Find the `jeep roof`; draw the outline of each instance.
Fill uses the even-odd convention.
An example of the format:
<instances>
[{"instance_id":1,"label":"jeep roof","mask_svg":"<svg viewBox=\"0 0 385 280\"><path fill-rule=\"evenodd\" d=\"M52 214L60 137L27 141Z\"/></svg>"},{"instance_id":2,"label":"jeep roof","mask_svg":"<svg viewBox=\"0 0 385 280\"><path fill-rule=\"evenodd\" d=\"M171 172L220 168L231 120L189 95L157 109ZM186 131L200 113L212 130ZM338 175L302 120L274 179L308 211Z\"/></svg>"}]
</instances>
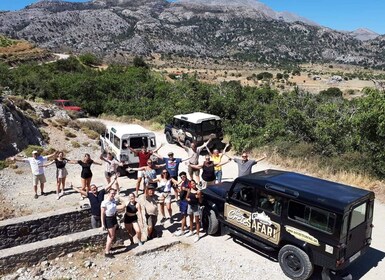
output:
<instances>
[{"instance_id":1,"label":"jeep roof","mask_svg":"<svg viewBox=\"0 0 385 280\"><path fill-rule=\"evenodd\" d=\"M320 206L336 212L344 212L350 207L352 203L365 197L370 196L374 197L374 193L370 191L342 184L321 179L293 172L274 170L269 170L261 171L237 178L236 181L246 183L252 186L252 185L259 184L269 190L286 195L290 197L294 197L304 202L310 203L316 206Z\"/></svg>"},{"instance_id":2,"label":"jeep roof","mask_svg":"<svg viewBox=\"0 0 385 280\"><path fill-rule=\"evenodd\" d=\"M153 133L153 132L139 125L135 124L125 124L123 125L110 125L106 126L106 127L108 131L112 131L117 137L122 138L122 136L130 134L144 134Z\"/></svg>"},{"instance_id":3,"label":"jeep roof","mask_svg":"<svg viewBox=\"0 0 385 280\"><path fill-rule=\"evenodd\" d=\"M210 114L199 112L193 112L195 113L175 115L174 118L175 118L188 121L189 122L197 124L207 120L220 120L222 119L218 116Z\"/></svg>"}]
</instances>

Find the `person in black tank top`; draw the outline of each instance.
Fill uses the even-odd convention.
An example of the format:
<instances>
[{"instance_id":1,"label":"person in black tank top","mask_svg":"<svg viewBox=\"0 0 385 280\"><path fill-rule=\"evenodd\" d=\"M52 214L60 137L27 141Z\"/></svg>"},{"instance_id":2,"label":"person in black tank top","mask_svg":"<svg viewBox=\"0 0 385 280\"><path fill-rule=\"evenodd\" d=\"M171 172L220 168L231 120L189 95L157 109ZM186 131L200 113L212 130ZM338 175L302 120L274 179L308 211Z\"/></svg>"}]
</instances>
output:
<instances>
[{"instance_id":1,"label":"person in black tank top","mask_svg":"<svg viewBox=\"0 0 385 280\"><path fill-rule=\"evenodd\" d=\"M223 165L229 162L231 160L224 161L226 162L214 164L213 160L212 162L209 155L206 155L204 163L199 165L190 165L194 168L203 170L202 175L202 188L206 188L207 186L212 185L215 183L216 176L215 175L215 167L218 167Z\"/></svg>"},{"instance_id":2,"label":"person in black tank top","mask_svg":"<svg viewBox=\"0 0 385 280\"><path fill-rule=\"evenodd\" d=\"M126 211L124 217L124 219L125 227L127 231L132 245L134 244L134 239L135 233L136 231L136 238L138 239L138 243L139 245L143 245L143 244L141 240L141 229L143 226L141 207L139 203L137 203L135 194L130 192L129 196L129 200L126 206ZM140 222L140 226L138 222L138 220Z\"/></svg>"},{"instance_id":3,"label":"person in black tank top","mask_svg":"<svg viewBox=\"0 0 385 280\"><path fill-rule=\"evenodd\" d=\"M69 160L64 157L64 153L62 152L58 152L56 158L52 161L47 164L43 166L46 167L54 163L55 163L57 170L56 169L57 189L57 199L58 199L65 194L65 184L68 173L65 166ZM60 192L61 186L62 188L62 192Z\"/></svg>"},{"instance_id":4,"label":"person in black tank top","mask_svg":"<svg viewBox=\"0 0 385 280\"><path fill-rule=\"evenodd\" d=\"M81 178L82 190L88 192L90 191L90 186L92 178L91 165L94 164L101 165L103 164L92 160L89 154L87 152L84 156L83 160L72 160L67 163L75 164L79 164L82 168L81 174Z\"/></svg>"}]
</instances>

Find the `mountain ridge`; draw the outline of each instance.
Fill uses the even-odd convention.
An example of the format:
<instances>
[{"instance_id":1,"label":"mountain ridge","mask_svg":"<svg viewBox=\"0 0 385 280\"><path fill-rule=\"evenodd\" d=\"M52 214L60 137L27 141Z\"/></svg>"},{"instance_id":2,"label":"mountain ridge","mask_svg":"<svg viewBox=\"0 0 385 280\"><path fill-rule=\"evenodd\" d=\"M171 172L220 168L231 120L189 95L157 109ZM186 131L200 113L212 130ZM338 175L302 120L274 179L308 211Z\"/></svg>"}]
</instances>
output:
<instances>
[{"instance_id":1,"label":"mountain ridge","mask_svg":"<svg viewBox=\"0 0 385 280\"><path fill-rule=\"evenodd\" d=\"M183 0L171 3L164 0L98 0L82 3L71 3L63 1L49 1L45 0L28 6L20 11L0 13L0 32L10 37L27 39L42 47L57 51L92 52L113 60L123 60L127 54L140 55L150 55L154 53L188 56L246 60L261 63L275 64L309 62L330 62L347 63L380 68L385 65L385 60L381 50L382 42L381 36L373 40L360 41L351 34L334 30L314 24L309 24L294 18L285 20L282 16L260 2L249 0L226 1L212 0Z\"/></svg>"}]
</instances>

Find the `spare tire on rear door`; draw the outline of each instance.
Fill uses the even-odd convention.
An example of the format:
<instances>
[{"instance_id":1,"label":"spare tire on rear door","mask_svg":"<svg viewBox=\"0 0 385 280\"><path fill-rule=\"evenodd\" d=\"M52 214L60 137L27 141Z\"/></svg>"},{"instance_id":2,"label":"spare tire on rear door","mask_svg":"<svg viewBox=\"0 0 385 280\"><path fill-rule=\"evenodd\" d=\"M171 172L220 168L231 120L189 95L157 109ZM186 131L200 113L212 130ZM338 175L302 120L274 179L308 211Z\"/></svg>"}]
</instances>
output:
<instances>
[{"instance_id":1,"label":"spare tire on rear door","mask_svg":"<svg viewBox=\"0 0 385 280\"><path fill-rule=\"evenodd\" d=\"M216 216L215 211L207 207L205 207L202 214L202 219L203 227L209 235L216 235L219 231L219 222Z\"/></svg>"},{"instance_id":2,"label":"spare tire on rear door","mask_svg":"<svg viewBox=\"0 0 385 280\"><path fill-rule=\"evenodd\" d=\"M311 262L309 257L304 251L297 247L292 245L284 245L280 250L278 256L278 260L282 270L285 274L287 276L292 279L299 280L306 280L312 275L313 271L313 265Z\"/></svg>"}]
</instances>

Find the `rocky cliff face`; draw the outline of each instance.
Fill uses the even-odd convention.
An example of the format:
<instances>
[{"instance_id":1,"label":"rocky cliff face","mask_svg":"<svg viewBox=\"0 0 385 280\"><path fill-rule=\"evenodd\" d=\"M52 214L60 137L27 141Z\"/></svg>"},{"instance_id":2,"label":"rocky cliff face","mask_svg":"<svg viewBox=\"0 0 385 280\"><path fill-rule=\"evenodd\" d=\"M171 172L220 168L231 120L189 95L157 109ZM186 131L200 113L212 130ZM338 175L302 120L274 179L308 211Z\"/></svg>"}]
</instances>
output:
<instances>
[{"instance_id":1,"label":"rocky cliff face","mask_svg":"<svg viewBox=\"0 0 385 280\"><path fill-rule=\"evenodd\" d=\"M30 118L24 115L22 111L10 100L5 98L1 100L0 105L0 160L3 160L18 153L29 145L43 145L43 138L38 128Z\"/></svg>"},{"instance_id":2,"label":"rocky cliff face","mask_svg":"<svg viewBox=\"0 0 385 280\"><path fill-rule=\"evenodd\" d=\"M370 40L363 42L348 34L321 27L310 21L289 13L278 13L258 1L250 0L183 0L171 3L164 0L97 0L84 3L69 3L61 1L43 1L16 12L0 12L0 32L8 36L26 39L46 48L57 51L91 52L117 59L122 58L125 54L148 55L152 53L172 54L184 56L207 57L231 59L239 59L271 64L294 62L329 62L352 63L361 65L381 67L385 66L385 59L377 45Z\"/></svg>"}]
</instances>

